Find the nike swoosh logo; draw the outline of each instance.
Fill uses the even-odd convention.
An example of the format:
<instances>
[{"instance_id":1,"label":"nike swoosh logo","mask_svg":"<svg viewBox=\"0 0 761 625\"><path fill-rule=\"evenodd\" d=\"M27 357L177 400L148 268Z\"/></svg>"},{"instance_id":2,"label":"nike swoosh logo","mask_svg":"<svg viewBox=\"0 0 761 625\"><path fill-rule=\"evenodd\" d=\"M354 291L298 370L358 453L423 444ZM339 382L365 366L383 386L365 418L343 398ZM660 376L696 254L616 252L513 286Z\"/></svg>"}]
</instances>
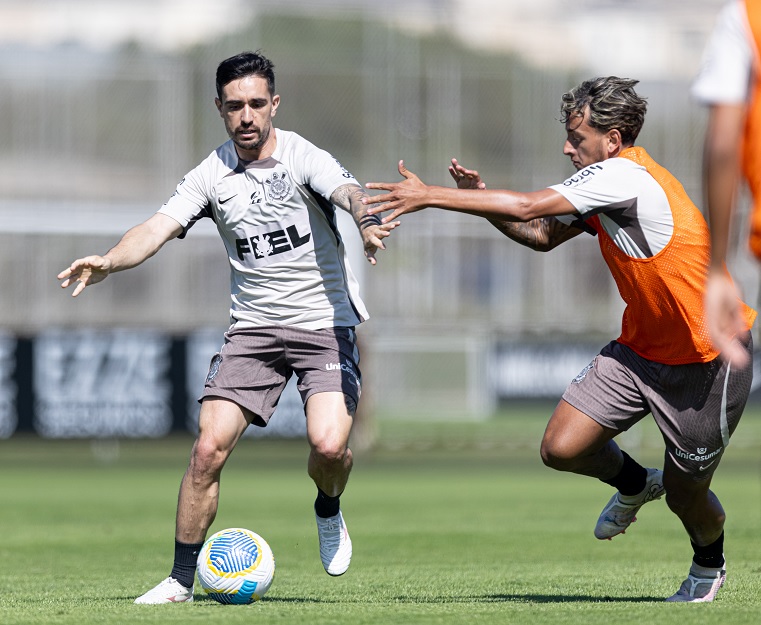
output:
<instances>
[{"instance_id":1,"label":"nike swoosh logo","mask_svg":"<svg viewBox=\"0 0 761 625\"><path fill-rule=\"evenodd\" d=\"M702 465L699 466L699 470L702 471L708 468L713 464L715 463L715 460L710 463L704 466Z\"/></svg>"},{"instance_id":2,"label":"nike swoosh logo","mask_svg":"<svg viewBox=\"0 0 761 625\"><path fill-rule=\"evenodd\" d=\"M224 199L219 198L219 204L224 204L233 198L237 196L237 194L233 194L233 195L228 197Z\"/></svg>"}]
</instances>

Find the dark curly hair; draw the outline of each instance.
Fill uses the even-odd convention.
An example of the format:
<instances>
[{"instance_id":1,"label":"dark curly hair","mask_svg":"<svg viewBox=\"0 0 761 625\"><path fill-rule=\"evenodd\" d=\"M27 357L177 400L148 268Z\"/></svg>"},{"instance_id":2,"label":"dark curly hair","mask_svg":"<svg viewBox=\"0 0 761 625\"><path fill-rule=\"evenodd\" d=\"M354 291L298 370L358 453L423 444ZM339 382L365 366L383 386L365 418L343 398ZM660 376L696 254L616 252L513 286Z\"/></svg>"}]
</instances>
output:
<instances>
[{"instance_id":1,"label":"dark curly hair","mask_svg":"<svg viewBox=\"0 0 761 625\"><path fill-rule=\"evenodd\" d=\"M629 145L634 143L643 125L647 106L646 100L637 95L633 88L639 81L611 76L595 78L585 81L562 96L561 111L561 122L565 124L572 117L584 115L585 108L589 107L589 117L588 122L591 127L603 132L615 129L619 130L624 144Z\"/></svg>"}]
</instances>

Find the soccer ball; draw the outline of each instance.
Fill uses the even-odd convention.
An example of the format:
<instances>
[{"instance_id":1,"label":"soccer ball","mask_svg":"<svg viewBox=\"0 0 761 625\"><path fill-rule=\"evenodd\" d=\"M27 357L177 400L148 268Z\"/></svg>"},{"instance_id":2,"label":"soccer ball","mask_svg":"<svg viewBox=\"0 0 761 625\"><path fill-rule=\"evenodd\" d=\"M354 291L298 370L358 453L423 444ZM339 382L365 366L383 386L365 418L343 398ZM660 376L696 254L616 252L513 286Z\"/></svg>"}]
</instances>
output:
<instances>
[{"instance_id":1,"label":"soccer ball","mask_svg":"<svg viewBox=\"0 0 761 625\"><path fill-rule=\"evenodd\" d=\"M231 528L217 532L206 540L197 558L197 573L201 586L208 596L223 604L248 604L259 600L269 589L274 577L275 563L271 548L261 536L249 530L241 528Z\"/></svg>"}]
</instances>

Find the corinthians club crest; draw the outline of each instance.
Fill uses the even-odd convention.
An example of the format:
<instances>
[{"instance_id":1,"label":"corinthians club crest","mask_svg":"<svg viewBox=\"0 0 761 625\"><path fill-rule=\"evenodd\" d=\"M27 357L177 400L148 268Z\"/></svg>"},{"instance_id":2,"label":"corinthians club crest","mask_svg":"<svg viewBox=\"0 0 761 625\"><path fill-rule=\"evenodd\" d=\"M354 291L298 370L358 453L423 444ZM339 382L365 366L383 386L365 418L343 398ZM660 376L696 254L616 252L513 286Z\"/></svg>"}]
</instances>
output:
<instances>
[{"instance_id":1,"label":"corinthians club crest","mask_svg":"<svg viewBox=\"0 0 761 625\"><path fill-rule=\"evenodd\" d=\"M279 174L275 171L265 182L269 189L269 197L273 200L277 201L282 200L291 195L292 191L292 186L286 171Z\"/></svg>"}]
</instances>

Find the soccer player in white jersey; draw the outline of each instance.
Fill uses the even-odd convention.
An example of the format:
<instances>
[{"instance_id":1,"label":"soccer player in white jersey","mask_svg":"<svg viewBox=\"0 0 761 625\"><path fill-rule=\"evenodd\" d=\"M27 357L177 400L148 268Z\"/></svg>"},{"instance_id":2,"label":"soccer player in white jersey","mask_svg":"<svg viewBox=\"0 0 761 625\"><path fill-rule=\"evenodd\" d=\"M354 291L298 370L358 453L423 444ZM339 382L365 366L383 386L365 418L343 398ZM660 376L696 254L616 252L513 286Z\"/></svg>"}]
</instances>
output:
<instances>
[{"instance_id":1,"label":"soccer player in white jersey","mask_svg":"<svg viewBox=\"0 0 761 625\"><path fill-rule=\"evenodd\" d=\"M298 135L272 126L279 104L272 62L259 53L245 52L220 62L216 75L216 105L230 138L185 176L170 199L153 217L133 228L106 255L81 257L58 275L64 288L74 284L73 297L112 273L135 267L156 253L169 240L183 237L196 221L207 216L214 221L228 252L231 274L231 324L220 352L212 359L201 401L199 431L180 489L177 508L174 563L170 576L134 601L143 604L192 601L196 559L217 511L221 470L248 425L266 426L289 377L295 373L305 408L309 446L308 472L318 488L315 509L321 560L328 575L342 575L350 564L352 545L339 504L353 464L348 440L360 394L361 377L354 327L368 318L336 224L335 206L351 212L358 226L368 261L375 265L375 254L398 222L383 224L378 216L369 216L361 200L366 195L355 179L335 158Z\"/></svg>"},{"instance_id":2,"label":"soccer player in white jersey","mask_svg":"<svg viewBox=\"0 0 761 625\"><path fill-rule=\"evenodd\" d=\"M364 199L368 203L385 203L370 212L390 211L389 220L430 206L484 217L514 241L544 252L586 231L598 237L600 249L626 305L620 338L610 342L569 384L548 423L541 445L542 460L551 468L596 478L617 489L599 516L593 534L599 539L609 539L625 532L643 505L666 494L666 501L687 532L693 554L688 576L667 602L712 602L725 580L724 535L725 512L709 484L740 418L750 391L752 369L723 363L705 330L704 297L710 252L709 227L678 181L635 143L645 118L646 101L633 90L636 80L602 77L584 82L562 96L561 110L567 136L563 150L578 172L565 181L539 191L522 193L506 190L488 190L476 171L465 169L453 160L449 171L457 182L457 189L426 185L400 161L398 169L405 180L397 183L371 183L365 186L388 193ZM643 467L618 446L614 438L651 413L664 438L666 450L663 469ZM748 355L753 351L749 329L756 312L743 305L744 325L739 340Z\"/></svg>"}]
</instances>

